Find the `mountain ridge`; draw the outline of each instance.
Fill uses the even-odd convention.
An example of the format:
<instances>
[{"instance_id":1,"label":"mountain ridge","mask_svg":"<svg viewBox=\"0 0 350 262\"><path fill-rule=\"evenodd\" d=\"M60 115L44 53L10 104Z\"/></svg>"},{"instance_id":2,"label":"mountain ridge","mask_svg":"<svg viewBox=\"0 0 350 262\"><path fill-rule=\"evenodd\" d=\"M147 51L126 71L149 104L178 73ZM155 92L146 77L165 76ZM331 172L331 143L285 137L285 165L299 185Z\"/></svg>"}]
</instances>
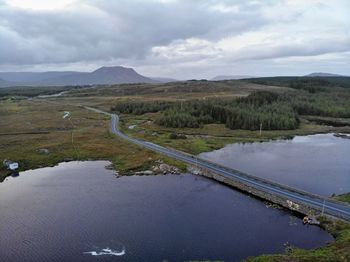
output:
<instances>
[{"instance_id":1,"label":"mountain ridge","mask_svg":"<svg viewBox=\"0 0 350 262\"><path fill-rule=\"evenodd\" d=\"M50 86L81 85L115 84L138 83L157 83L159 82L138 73L132 68L120 66L103 66L91 72L65 71L30 72L0 72L0 78L4 81L0 81L0 86L4 87L19 86L31 86L35 85L40 86Z\"/></svg>"},{"instance_id":2,"label":"mountain ridge","mask_svg":"<svg viewBox=\"0 0 350 262\"><path fill-rule=\"evenodd\" d=\"M321 72L315 72L305 75L305 77L343 77L345 76L346 78L346 75L335 74L331 73Z\"/></svg>"}]
</instances>

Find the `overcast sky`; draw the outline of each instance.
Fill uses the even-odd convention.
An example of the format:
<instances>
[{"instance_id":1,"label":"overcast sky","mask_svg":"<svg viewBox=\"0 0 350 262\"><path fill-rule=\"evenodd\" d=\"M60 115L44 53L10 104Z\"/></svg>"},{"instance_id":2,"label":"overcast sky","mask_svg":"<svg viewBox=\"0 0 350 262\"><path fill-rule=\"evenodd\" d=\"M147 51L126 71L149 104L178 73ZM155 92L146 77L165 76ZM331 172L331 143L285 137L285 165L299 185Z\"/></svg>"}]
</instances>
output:
<instances>
[{"instance_id":1,"label":"overcast sky","mask_svg":"<svg viewBox=\"0 0 350 262\"><path fill-rule=\"evenodd\" d=\"M329 72L350 75L350 0L264 0L260 1L236 0L78 0L0 0L0 71L29 71L70 70L89 71L104 65L121 65L133 67L140 73L150 76L174 77L179 79L200 78L210 78L216 75L256 75L260 76L279 75L301 75L313 72Z\"/></svg>"}]
</instances>

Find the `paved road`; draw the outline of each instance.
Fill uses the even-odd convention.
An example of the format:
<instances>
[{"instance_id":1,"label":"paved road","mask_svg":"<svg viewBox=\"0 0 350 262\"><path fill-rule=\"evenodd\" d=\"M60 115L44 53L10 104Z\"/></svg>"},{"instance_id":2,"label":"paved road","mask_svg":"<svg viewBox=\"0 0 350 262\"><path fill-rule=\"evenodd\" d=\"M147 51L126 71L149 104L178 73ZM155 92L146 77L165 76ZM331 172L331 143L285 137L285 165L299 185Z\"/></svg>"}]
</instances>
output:
<instances>
[{"instance_id":1,"label":"paved road","mask_svg":"<svg viewBox=\"0 0 350 262\"><path fill-rule=\"evenodd\" d=\"M144 141L130 137L119 131L118 127L119 117L115 114L110 114L100 110L92 108L86 108L96 112L111 115L111 131L116 135L128 141L175 159L200 167L234 180L267 193L273 194L292 201L306 205L330 215L350 221L350 205L345 204L306 192L283 185L279 184L234 170L200 158L196 156L192 155L172 149L166 148L150 142Z\"/></svg>"}]
</instances>

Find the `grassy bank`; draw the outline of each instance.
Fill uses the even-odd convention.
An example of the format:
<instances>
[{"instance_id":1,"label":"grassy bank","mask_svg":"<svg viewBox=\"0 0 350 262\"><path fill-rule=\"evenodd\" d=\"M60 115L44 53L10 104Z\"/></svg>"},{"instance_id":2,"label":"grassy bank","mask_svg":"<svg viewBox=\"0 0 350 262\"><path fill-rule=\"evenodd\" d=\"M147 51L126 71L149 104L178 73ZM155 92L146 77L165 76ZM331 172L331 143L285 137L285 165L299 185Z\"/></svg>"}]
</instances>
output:
<instances>
[{"instance_id":1,"label":"grassy bank","mask_svg":"<svg viewBox=\"0 0 350 262\"><path fill-rule=\"evenodd\" d=\"M333 197L335 200L341 201L345 202L350 203L350 193L344 193L346 194L337 195Z\"/></svg>"}]
</instances>

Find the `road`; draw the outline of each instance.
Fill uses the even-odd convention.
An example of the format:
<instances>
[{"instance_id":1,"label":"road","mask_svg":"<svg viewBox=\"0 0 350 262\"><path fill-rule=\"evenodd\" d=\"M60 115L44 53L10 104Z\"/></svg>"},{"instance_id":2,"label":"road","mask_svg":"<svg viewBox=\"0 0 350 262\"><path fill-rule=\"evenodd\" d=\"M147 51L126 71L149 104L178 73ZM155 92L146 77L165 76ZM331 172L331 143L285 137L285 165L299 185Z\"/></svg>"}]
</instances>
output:
<instances>
[{"instance_id":1,"label":"road","mask_svg":"<svg viewBox=\"0 0 350 262\"><path fill-rule=\"evenodd\" d=\"M229 179L233 179L248 186L279 197L290 200L297 203L305 205L330 215L350 221L350 205L332 200L328 198L316 195L263 179L243 173L239 171L223 166L217 164L190 154L168 148L149 142L130 137L123 133L118 129L119 117L115 114L111 114L97 109L86 107L88 109L100 113L106 114L111 116L111 131L116 135L128 141L141 146L175 159L205 169Z\"/></svg>"}]
</instances>

